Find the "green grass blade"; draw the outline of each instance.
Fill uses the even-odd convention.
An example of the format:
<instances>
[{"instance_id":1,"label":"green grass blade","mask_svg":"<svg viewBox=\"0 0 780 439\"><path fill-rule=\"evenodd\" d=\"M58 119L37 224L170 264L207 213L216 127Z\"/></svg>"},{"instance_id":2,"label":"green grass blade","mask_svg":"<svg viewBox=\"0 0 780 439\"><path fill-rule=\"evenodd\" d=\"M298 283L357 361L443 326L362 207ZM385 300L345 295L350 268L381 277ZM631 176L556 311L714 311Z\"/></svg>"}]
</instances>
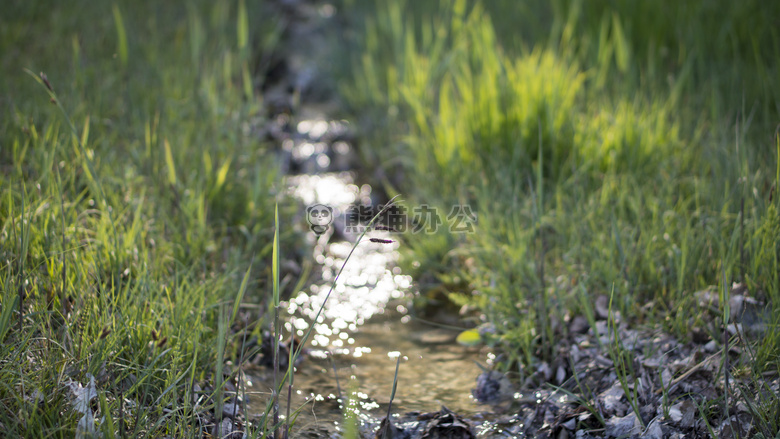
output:
<instances>
[{"instance_id":1,"label":"green grass blade","mask_svg":"<svg viewBox=\"0 0 780 439\"><path fill-rule=\"evenodd\" d=\"M120 9L115 3L112 8L117 34L117 50L120 62L123 67L127 67L128 57L128 46L126 33Z\"/></svg>"},{"instance_id":2,"label":"green grass blade","mask_svg":"<svg viewBox=\"0 0 780 439\"><path fill-rule=\"evenodd\" d=\"M278 205L277 203L275 210L274 224L275 228L272 251L272 266L273 288L273 294L274 306L278 307L280 303L279 284L279 228Z\"/></svg>"},{"instance_id":3,"label":"green grass blade","mask_svg":"<svg viewBox=\"0 0 780 439\"><path fill-rule=\"evenodd\" d=\"M376 437L389 438L393 436L391 432L393 428L391 419L392 405L397 389L398 375L401 357L400 352L397 358L396 365L393 382L393 385L386 415L384 427L384 432L380 435Z\"/></svg>"},{"instance_id":4,"label":"green grass blade","mask_svg":"<svg viewBox=\"0 0 780 439\"><path fill-rule=\"evenodd\" d=\"M229 157L220 167L217 173L215 185L215 193L221 189L225 183L228 172L230 168L231 163L231 159Z\"/></svg>"},{"instance_id":5,"label":"green grass blade","mask_svg":"<svg viewBox=\"0 0 780 439\"><path fill-rule=\"evenodd\" d=\"M248 46L249 24L248 17L245 0L240 0L238 8L237 27L237 37L238 47L241 52Z\"/></svg>"},{"instance_id":6,"label":"green grass blade","mask_svg":"<svg viewBox=\"0 0 780 439\"><path fill-rule=\"evenodd\" d=\"M2 343L8 330L10 329L13 310L17 308L19 297L15 294L11 288L7 288L5 296L3 300L3 305L2 313L0 313L0 343Z\"/></svg>"},{"instance_id":7,"label":"green grass blade","mask_svg":"<svg viewBox=\"0 0 780 439\"><path fill-rule=\"evenodd\" d=\"M168 183L175 186L177 180L176 173L175 164L171 148L169 141L166 138L164 141L164 150L167 169L168 175Z\"/></svg>"},{"instance_id":8,"label":"green grass blade","mask_svg":"<svg viewBox=\"0 0 780 439\"><path fill-rule=\"evenodd\" d=\"M221 417L223 402L223 379L224 357L228 327L228 323L226 319L224 306L220 306L219 311L217 333L217 347L214 384L215 386L214 396L215 408L215 413Z\"/></svg>"},{"instance_id":9,"label":"green grass blade","mask_svg":"<svg viewBox=\"0 0 780 439\"><path fill-rule=\"evenodd\" d=\"M250 264L243 278L235 299L230 321L231 323L234 322L236 317L247 288L249 278L252 267L252 261Z\"/></svg>"},{"instance_id":10,"label":"green grass blade","mask_svg":"<svg viewBox=\"0 0 780 439\"><path fill-rule=\"evenodd\" d=\"M105 415L104 422L102 425L102 431L105 437L109 439L113 439L115 437L114 434L115 428L112 415L105 396L105 392L100 392L99 399L101 410Z\"/></svg>"},{"instance_id":11,"label":"green grass blade","mask_svg":"<svg viewBox=\"0 0 780 439\"><path fill-rule=\"evenodd\" d=\"M389 404L391 405L396 393L397 387L399 369L401 356L400 355L397 357L397 361L394 376L393 385L390 398L390 402ZM389 417L389 412L388 415Z\"/></svg>"}]
</instances>

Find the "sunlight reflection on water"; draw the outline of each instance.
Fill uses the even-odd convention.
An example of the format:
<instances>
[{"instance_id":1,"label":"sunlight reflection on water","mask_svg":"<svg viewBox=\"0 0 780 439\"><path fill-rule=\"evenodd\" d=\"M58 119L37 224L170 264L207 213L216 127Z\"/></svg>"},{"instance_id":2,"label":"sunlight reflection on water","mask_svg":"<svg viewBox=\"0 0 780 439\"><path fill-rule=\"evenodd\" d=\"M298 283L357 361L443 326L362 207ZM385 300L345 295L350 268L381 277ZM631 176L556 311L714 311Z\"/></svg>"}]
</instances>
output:
<instances>
[{"instance_id":1,"label":"sunlight reflection on water","mask_svg":"<svg viewBox=\"0 0 780 439\"><path fill-rule=\"evenodd\" d=\"M315 245L314 258L322 266L321 282L300 293L289 302L288 314L306 317L296 320L296 329L299 336L303 335L309 323L314 320L322 308L314 328L312 345L322 349L343 347L355 343L350 334L374 315L384 313L388 303L396 299L401 299L412 285L412 279L394 268L399 255L397 241L387 244L370 242L367 235L354 250L352 242L337 242ZM319 203L328 205L334 209L334 222L330 227L343 228L346 213L352 204L370 197L371 187L366 185L361 188L354 184L350 172L336 174L302 175L289 177L289 185L293 194L308 205ZM392 238L387 232L372 231L370 237ZM301 125L297 129L313 130L320 126L315 123ZM339 273L341 269L341 273L331 292L331 283ZM405 307L399 305L397 309L406 311ZM352 250L349 262L344 264Z\"/></svg>"},{"instance_id":2,"label":"sunlight reflection on water","mask_svg":"<svg viewBox=\"0 0 780 439\"><path fill-rule=\"evenodd\" d=\"M345 265L357 236L346 231L347 212L353 205L370 205L372 188L368 185L357 186L351 172L287 175L287 192L306 205L324 204L333 208L333 221L324 235L318 237L312 232L309 237L314 245L313 256L320 270L321 281L293 295L287 303L288 320L284 326L287 333L293 329L300 338L313 325L307 358L295 372L296 391L292 396L292 407L307 406L300 414L299 423L326 426L337 432L345 407L334 395L351 388L357 390L358 403L348 409L355 412L362 425L374 425L386 409L392 389L397 358L401 360L398 376L399 388L393 404L395 414L409 410L428 411L438 410L441 404L466 413L476 413L479 406L472 400L470 390L479 371L474 363L480 356L476 350L463 348L454 342L457 332L423 325L409 316L409 296L413 280L396 266L399 255L399 243L370 242L369 238L394 239L387 231L370 231L360 242ZM309 137L304 141L285 141L283 147L294 160L324 164L329 155L336 160L352 147L340 140L333 143L328 151L319 146L334 124L315 119L298 122L296 131ZM256 386L266 388L272 383L270 372L255 374ZM264 397L255 399L255 412L263 410ZM331 283L339 275L332 292Z\"/></svg>"}]
</instances>

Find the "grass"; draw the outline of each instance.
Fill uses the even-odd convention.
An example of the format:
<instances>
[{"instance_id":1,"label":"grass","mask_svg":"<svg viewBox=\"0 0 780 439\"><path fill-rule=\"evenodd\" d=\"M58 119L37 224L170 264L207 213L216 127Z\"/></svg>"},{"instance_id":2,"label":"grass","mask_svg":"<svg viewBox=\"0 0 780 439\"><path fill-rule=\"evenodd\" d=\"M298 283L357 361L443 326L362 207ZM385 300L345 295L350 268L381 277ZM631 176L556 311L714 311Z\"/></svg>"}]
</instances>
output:
<instances>
[{"instance_id":1,"label":"grass","mask_svg":"<svg viewBox=\"0 0 780 439\"><path fill-rule=\"evenodd\" d=\"M612 307L632 324L665 330L683 340L691 340L690 328L702 328L721 345L724 319L711 320L696 303L692 293L731 279L747 286L750 295L764 302L771 316L780 312L778 201L780 146L776 126L780 111L780 94L776 82L780 52L776 29L767 18L780 12L759 2L688 2L684 4L642 5L573 1L507 3L457 0L425 3L393 2L343 3L370 17L362 29L344 93L369 137L364 159L404 173L402 178L384 178L388 193L405 192L409 206L429 204L446 213L453 204L469 204L479 218L476 234L455 234L444 230L407 239L404 270L423 280L421 296L443 289L455 303L475 305L499 331L499 345L508 358L503 367L521 367L549 360L554 347L567 333L553 330L551 322L588 311L583 305L614 289ZM741 358L755 377L780 373L777 321L770 317L764 337L748 340L757 361Z\"/></svg>"},{"instance_id":2,"label":"grass","mask_svg":"<svg viewBox=\"0 0 780 439\"><path fill-rule=\"evenodd\" d=\"M629 349L626 349L623 345L618 327L619 324L614 313L612 312L611 299L609 309L610 309L608 322L611 333L611 340L608 349L609 358L615 366L615 372L621 387L636 417L644 429L646 426L640 410L640 385L638 377L633 366L633 357Z\"/></svg>"},{"instance_id":3,"label":"grass","mask_svg":"<svg viewBox=\"0 0 780 439\"><path fill-rule=\"evenodd\" d=\"M407 206L427 204L446 214L454 204L469 205L479 218L477 234L457 234L443 228L405 242L404 270L428 286L418 303L435 290L457 303L476 306L496 328L494 343L508 355L503 367L521 369L549 359L567 331L552 328L569 315L586 313L592 325L594 297L613 290L611 308L632 324L660 328L686 341L692 327L703 329L727 351L728 301L720 300L723 318L709 319L691 293L716 285L725 296L728 278L740 282L777 317L780 312L780 162L778 64L777 6L754 1L630 6L607 1L359 2L344 0L338 5L365 20L349 69L344 95L366 133L361 155L391 176L402 170L404 178L384 181L389 191L410 194ZM0 20L0 259L0 424L10 437L68 436L99 431L107 437L199 437L208 412L231 397L223 384L238 379L224 365L243 361L246 338L276 324L262 308L280 307L279 249L298 246L294 231L280 228L292 214L283 202L275 215L281 183L272 152L255 134L265 117L259 86L264 56L274 50L281 30L258 2L222 1L173 5L33 3L11 0ZM780 333L772 316L761 339L748 339L742 357L724 364L723 373L741 369L751 380L734 384L762 389L762 377L780 373ZM778 395L764 391L756 401L744 400L766 438L777 432ZM267 435L292 419L272 415L279 403L270 397L265 417L249 429L252 437ZM714 426L721 412L714 401L700 402ZM620 372L626 388L634 378L628 363ZM87 410L73 402L78 393L92 403ZM625 346L614 344L614 359L626 357ZM277 398L286 380L282 375L275 388ZM260 303L259 313L240 304Z\"/></svg>"},{"instance_id":4,"label":"grass","mask_svg":"<svg viewBox=\"0 0 780 439\"><path fill-rule=\"evenodd\" d=\"M237 403L247 412L240 372L233 367L257 352L245 352L248 338L259 337L264 326L273 329L274 385L263 415L243 427L250 437L289 437L301 407L291 413L290 395L293 390L293 367L312 328L289 354L287 371L279 370L280 308L284 284L280 284L280 247L296 252L302 241L295 233L279 227L290 218L289 208L274 208L282 184L273 153L256 133L266 120L258 85L263 73L254 63L276 49L279 28L261 5L242 1L194 2L185 7L138 5L122 2L95 8L13 2L2 20L0 43L5 74L0 86L3 101L0 134L0 337L1 349L0 423L9 437L163 437L200 437L204 432L224 437L223 406ZM286 383L288 392L286 415L280 415L280 395ZM239 382L238 392L230 389L230 382Z\"/></svg>"},{"instance_id":5,"label":"grass","mask_svg":"<svg viewBox=\"0 0 780 439\"><path fill-rule=\"evenodd\" d=\"M257 3L224 1L170 5L34 3L11 1L0 20L0 48L2 67L0 119L0 348L0 422L7 437L62 437L99 432L106 437L200 437L209 408L219 408L227 396L222 383L237 379L223 368L225 361L239 362L237 351L247 334L230 328L253 321L246 331L259 331L265 321L240 303L264 301L274 229L273 208L280 183L272 153L253 132L263 120L262 97L255 89L251 47L261 53L271 51L277 27ZM82 416L74 407L72 386L86 386L94 392L90 412L97 420L78 424ZM292 232L279 236L283 245L296 246ZM194 385L214 389L195 394Z\"/></svg>"}]
</instances>

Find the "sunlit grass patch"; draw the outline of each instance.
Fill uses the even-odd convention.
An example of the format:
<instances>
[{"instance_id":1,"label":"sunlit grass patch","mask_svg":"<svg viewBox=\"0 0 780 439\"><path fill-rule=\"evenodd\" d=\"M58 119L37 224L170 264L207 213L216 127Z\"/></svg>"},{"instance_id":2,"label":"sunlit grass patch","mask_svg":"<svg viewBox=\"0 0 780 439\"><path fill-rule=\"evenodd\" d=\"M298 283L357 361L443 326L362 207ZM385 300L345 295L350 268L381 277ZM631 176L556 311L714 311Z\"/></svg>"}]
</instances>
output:
<instances>
[{"instance_id":1,"label":"sunlit grass patch","mask_svg":"<svg viewBox=\"0 0 780 439\"><path fill-rule=\"evenodd\" d=\"M724 5L736 15L714 21L712 5L701 2L674 5L675 14L603 2L572 2L525 5L536 13L522 13L499 2L447 2L417 8L400 2L376 5L375 26L366 26L366 45L354 64L354 83L346 88L349 100L377 119L370 143L382 142L387 147L367 155L373 160L402 163L405 174L385 183L408 194L411 202L432 205L446 212L452 204L470 204L479 218L475 234L417 234L405 244L404 265L420 280L421 298L447 296L459 305L477 306L483 320L495 325L498 335L491 340L510 357L505 366L549 360L552 345L568 336L560 322L584 312L583 302L614 291L612 307L633 323L669 331L683 340L691 340L691 328L704 329L713 340L722 340L722 326L694 298L694 293L731 279L742 284L769 309L778 310L777 186L780 182L776 167L780 156L772 117L777 114L777 92L767 72L777 72L776 32L755 3ZM776 370L777 330L767 314L760 318L767 332L751 342L759 357L753 371ZM538 29L524 40L509 29ZM549 20L550 27L541 31L536 16ZM751 21L758 29L746 33ZM724 44L711 45L711 37Z\"/></svg>"},{"instance_id":2,"label":"sunlit grass patch","mask_svg":"<svg viewBox=\"0 0 780 439\"><path fill-rule=\"evenodd\" d=\"M693 151L685 149L681 138L679 124L666 106L659 103L649 103L621 100L613 105L594 105L591 112L585 111L581 115L573 141L578 153L577 164L592 172L602 173L617 172L633 175L638 178L666 173L673 174L677 172L680 166L687 165Z\"/></svg>"}]
</instances>

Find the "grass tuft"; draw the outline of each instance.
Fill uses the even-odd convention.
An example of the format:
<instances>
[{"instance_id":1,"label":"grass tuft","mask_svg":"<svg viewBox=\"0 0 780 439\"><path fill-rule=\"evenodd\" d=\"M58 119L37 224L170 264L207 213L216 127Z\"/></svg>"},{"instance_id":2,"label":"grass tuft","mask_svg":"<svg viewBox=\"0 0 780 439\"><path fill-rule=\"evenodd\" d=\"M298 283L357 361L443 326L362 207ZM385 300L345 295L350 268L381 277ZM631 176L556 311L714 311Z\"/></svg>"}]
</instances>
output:
<instances>
[{"instance_id":1,"label":"grass tuft","mask_svg":"<svg viewBox=\"0 0 780 439\"><path fill-rule=\"evenodd\" d=\"M443 295L476 309L497 328L497 346L507 355L503 367L521 370L552 358L555 346L567 339L567 331L555 323L583 313L594 326L592 302L612 291L611 305L627 324L648 326L691 341L691 327L699 327L720 340L722 319L709 319L692 294L721 284L725 277L744 284L748 295L764 304L769 312L755 318L762 335L746 340L757 356L750 369L758 382L764 373L777 373L778 331L773 316L780 312L780 231L776 189L780 184L780 140L775 136L780 97L776 82L780 56L776 27L766 18L779 10L754 1L740 3L698 1L649 7L602 1L511 2L442 2L367 2L359 12L372 17L361 30L345 96L364 126L370 127L366 143L387 145L363 151L366 162L378 164L402 177L378 176L393 190L405 192L410 206L434 206L440 214L457 205L469 205L479 220L474 234L456 234L445 224L433 233L419 233L404 243L402 265L420 283L419 307L429 298ZM622 375L630 388L630 363L623 362Z\"/></svg>"},{"instance_id":2,"label":"grass tuft","mask_svg":"<svg viewBox=\"0 0 780 439\"><path fill-rule=\"evenodd\" d=\"M72 403L72 386L88 386L94 376L95 402L89 406L96 428L106 437L195 437L210 429L208 414L222 402L223 363L240 343L230 324L243 315L241 301L257 301L270 265L257 261L270 261L274 199L280 184L268 145L257 141L251 128L264 119L255 89L247 96L241 78L231 73L240 71L234 21L238 13L233 2L193 2L185 8L174 5L104 4L48 5L11 1L0 20L0 61L6 74L1 80L0 155L0 345L0 421L7 437L73 436L83 415ZM274 41L259 35L272 20L255 4L243 9L248 41ZM293 247L291 232L279 238L281 244ZM197 386L214 388L212 395L195 392Z\"/></svg>"}]
</instances>

